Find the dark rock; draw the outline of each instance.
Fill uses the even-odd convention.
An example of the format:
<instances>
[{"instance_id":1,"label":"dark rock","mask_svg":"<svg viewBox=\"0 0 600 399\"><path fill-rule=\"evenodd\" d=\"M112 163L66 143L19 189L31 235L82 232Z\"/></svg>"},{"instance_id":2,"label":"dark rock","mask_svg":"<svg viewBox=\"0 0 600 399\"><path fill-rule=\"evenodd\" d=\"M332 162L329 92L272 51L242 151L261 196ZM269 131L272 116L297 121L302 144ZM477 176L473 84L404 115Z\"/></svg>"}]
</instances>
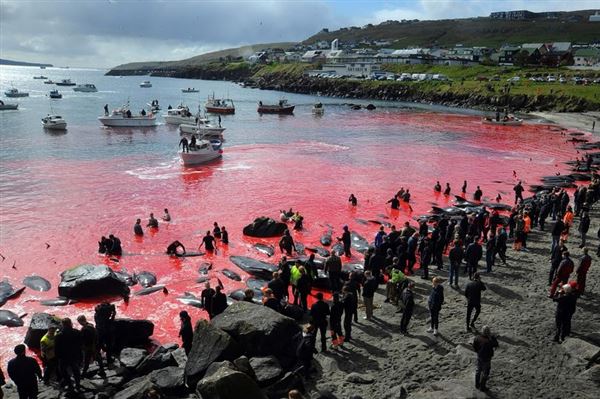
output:
<instances>
[{"instance_id":1,"label":"dark rock","mask_svg":"<svg viewBox=\"0 0 600 399\"><path fill-rule=\"evenodd\" d=\"M149 341L149 337L153 335L154 325L151 321L146 320L126 319L118 319L114 320L114 327L116 340L115 344L117 348L132 347L143 347L147 345Z\"/></svg>"},{"instance_id":2,"label":"dark rock","mask_svg":"<svg viewBox=\"0 0 600 399\"><path fill-rule=\"evenodd\" d=\"M149 353L144 349L134 348L125 348L120 352L119 359L122 365L127 368L136 368L141 362Z\"/></svg>"},{"instance_id":3,"label":"dark rock","mask_svg":"<svg viewBox=\"0 0 600 399\"><path fill-rule=\"evenodd\" d=\"M113 399L144 399L146 392L153 388L153 383L149 380L148 376L143 376L137 378L130 381L120 390L113 397Z\"/></svg>"},{"instance_id":4,"label":"dark rock","mask_svg":"<svg viewBox=\"0 0 600 399\"><path fill-rule=\"evenodd\" d=\"M373 377L369 375L356 373L357 372L353 372L348 374L345 378L347 382L363 384L370 384L374 382L375 381Z\"/></svg>"},{"instance_id":5,"label":"dark rock","mask_svg":"<svg viewBox=\"0 0 600 399\"><path fill-rule=\"evenodd\" d=\"M149 355L145 357L142 361L136 368L136 372L141 375L147 374L152 371L172 366L178 365L167 349L162 346L159 346Z\"/></svg>"},{"instance_id":6,"label":"dark rock","mask_svg":"<svg viewBox=\"0 0 600 399\"><path fill-rule=\"evenodd\" d=\"M279 399L284 397L288 394L290 390L296 389L302 392L305 390L303 380L301 376L297 373L292 372L288 372L272 385L265 389L265 393L266 393L269 399Z\"/></svg>"},{"instance_id":7,"label":"dark rock","mask_svg":"<svg viewBox=\"0 0 600 399\"><path fill-rule=\"evenodd\" d=\"M25 277L23 281L23 285L33 290L38 291L42 291L42 292L50 290L51 284L49 281L42 277L33 275L35 276L29 276Z\"/></svg>"},{"instance_id":8,"label":"dark rock","mask_svg":"<svg viewBox=\"0 0 600 399\"><path fill-rule=\"evenodd\" d=\"M226 360L224 361L220 361L211 363L204 373L204 378L207 378L216 373L220 368L224 367L232 370L237 371L237 369L233 363L230 361Z\"/></svg>"},{"instance_id":9,"label":"dark rock","mask_svg":"<svg viewBox=\"0 0 600 399\"><path fill-rule=\"evenodd\" d=\"M254 371L248 358L248 357L244 356L240 356L240 357L234 360L233 363L236 369L242 372L250 377L254 380L257 380L257 377Z\"/></svg>"},{"instance_id":10,"label":"dark rock","mask_svg":"<svg viewBox=\"0 0 600 399\"><path fill-rule=\"evenodd\" d=\"M192 348L188 356L188 361L185 368L185 375L186 381L189 386L194 386L203 376L210 364L216 361L227 360L232 360L239 356L240 349L235 340L228 334L206 320L201 320L197 322L195 327ZM251 303L247 305L255 307Z\"/></svg>"},{"instance_id":11,"label":"dark rock","mask_svg":"<svg viewBox=\"0 0 600 399\"><path fill-rule=\"evenodd\" d=\"M255 357L250 359L250 365L256 376L259 386L264 387L270 385L276 381L282 374L283 370L277 359L273 356L269 356L267 357Z\"/></svg>"},{"instance_id":12,"label":"dark rock","mask_svg":"<svg viewBox=\"0 0 600 399\"><path fill-rule=\"evenodd\" d=\"M368 104L365 108L365 109L370 110L375 110L376 108L376 106L372 104Z\"/></svg>"},{"instance_id":13,"label":"dark rock","mask_svg":"<svg viewBox=\"0 0 600 399\"><path fill-rule=\"evenodd\" d=\"M179 367L184 368L187 362L187 356L184 348L177 348L171 352L171 354L174 359Z\"/></svg>"},{"instance_id":14,"label":"dark rock","mask_svg":"<svg viewBox=\"0 0 600 399\"><path fill-rule=\"evenodd\" d=\"M24 323L22 319L15 313L9 310L6 310L0 309L0 325L1 325L9 327L20 327L24 325Z\"/></svg>"},{"instance_id":15,"label":"dark rock","mask_svg":"<svg viewBox=\"0 0 600 399\"><path fill-rule=\"evenodd\" d=\"M40 342L41 338L45 335L50 325L59 326L60 324L60 318L50 314L44 313L34 313L31 319L30 324L25 337L24 342L30 349L40 349Z\"/></svg>"},{"instance_id":16,"label":"dark rock","mask_svg":"<svg viewBox=\"0 0 600 399\"><path fill-rule=\"evenodd\" d=\"M297 305L290 304L288 303L282 308L281 313L283 315L293 319L296 321L301 321L304 317L304 311L302 307Z\"/></svg>"},{"instance_id":17,"label":"dark rock","mask_svg":"<svg viewBox=\"0 0 600 399\"><path fill-rule=\"evenodd\" d=\"M268 399L265 395L251 378L242 372L232 370L226 367L221 367L219 370L210 376L201 380L198 384L196 390L197 394L203 399Z\"/></svg>"},{"instance_id":18,"label":"dark rock","mask_svg":"<svg viewBox=\"0 0 600 399\"><path fill-rule=\"evenodd\" d=\"M184 369L177 367L167 367L165 368L153 371L148 377L153 386L159 389L160 392L170 394L174 394L183 391L185 386L184 381Z\"/></svg>"},{"instance_id":19,"label":"dark rock","mask_svg":"<svg viewBox=\"0 0 600 399\"><path fill-rule=\"evenodd\" d=\"M270 280L272 277L272 273L277 270L277 266L270 263L260 261L249 257L241 256L230 256L231 262L249 274L253 276L261 279Z\"/></svg>"},{"instance_id":20,"label":"dark rock","mask_svg":"<svg viewBox=\"0 0 600 399\"><path fill-rule=\"evenodd\" d=\"M254 220L254 222L246 226L243 230L243 234L248 236L264 238L265 237L274 237L281 236L288 228L287 224L281 222L277 222L271 218L263 217L259 217Z\"/></svg>"},{"instance_id":21,"label":"dark rock","mask_svg":"<svg viewBox=\"0 0 600 399\"><path fill-rule=\"evenodd\" d=\"M106 265L82 265L65 271L61 275L61 281L58 288L58 295L69 298L88 298L109 295L129 295L129 289L125 282L120 278Z\"/></svg>"},{"instance_id":22,"label":"dark rock","mask_svg":"<svg viewBox=\"0 0 600 399\"><path fill-rule=\"evenodd\" d=\"M230 306L221 314L215 317L212 321L214 326L228 333L242 348L244 354L251 357L273 355L281 361L285 357L295 357L296 335L301 331L299 325L292 319L284 316L265 306L259 306L246 302L236 302Z\"/></svg>"}]
</instances>

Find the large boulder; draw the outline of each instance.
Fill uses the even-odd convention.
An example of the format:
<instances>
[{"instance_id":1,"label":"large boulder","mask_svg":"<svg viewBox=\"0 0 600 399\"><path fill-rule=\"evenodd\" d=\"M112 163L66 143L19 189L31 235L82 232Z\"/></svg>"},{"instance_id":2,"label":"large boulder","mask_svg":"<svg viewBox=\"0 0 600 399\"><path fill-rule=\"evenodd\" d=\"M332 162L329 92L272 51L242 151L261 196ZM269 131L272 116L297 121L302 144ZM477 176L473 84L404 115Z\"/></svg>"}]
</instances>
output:
<instances>
[{"instance_id":1,"label":"large boulder","mask_svg":"<svg viewBox=\"0 0 600 399\"><path fill-rule=\"evenodd\" d=\"M203 376L210 364L217 361L232 360L240 355L240 347L232 337L209 322L205 320L199 320L195 327L192 348L189 354L185 369L185 375L186 381L189 386L194 386Z\"/></svg>"},{"instance_id":2,"label":"large boulder","mask_svg":"<svg viewBox=\"0 0 600 399\"><path fill-rule=\"evenodd\" d=\"M266 237L273 237L282 236L283 234L288 228L287 224L280 222L276 222L274 219L265 217L259 217L254 220L254 222L244 227L243 234L248 236L265 238Z\"/></svg>"},{"instance_id":3,"label":"large boulder","mask_svg":"<svg viewBox=\"0 0 600 399\"><path fill-rule=\"evenodd\" d=\"M149 379L153 386L163 393L167 393L171 394L180 393L185 389L184 376L184 369L177 367L167 367L162 369L156 370L149 374Z\"/></svg>"},{"instance_id":4,"label":"large boulder","mask_svg":"<svg viewBox=\"0 0 600 399\"><path fill-rule=\"evenodd\" d=\"M149 338L153 335L154 325L151 321L139 319L119 319L114 319L115 345L118 349L126 347L145 347L149 342Z\"/></svg>"},{"instance_id":5,"label":"large boulder","mask_svg":"<svg viewBox=\"0 0 600 399\"><path fill-rule=\"evenodd\" d=\"M283 370L277 359L273 356L269 356L267 357L255 357L250 359L250 364L256 376L257 381L261 387L267 386L275 382L282 374Z\"/></svg>"},{"instance_id":6,"label":"large boulder","mask_svg":"<svg viewBox=\"0 0 600 399\"><path fill-rule=\"evenodd\" d=\"M34 313L31 319L31 321L25 337L24 342L30 349L40 349L40 342L41 338L45 335L50 325L59 326L60 324L60 318L50 314L44 313Z\"/></svg>"},{"instance_id":7,"label":"large boulder","mask_svg":"<svg viewBox=\"0 0 600 399\"><path fill-rule=\"evenodd\" d=\"M265 395L254 381L248 376L241 372L233 370L227 367L221 367L217 372L201 380L198 384L196 390L197 394L203 399L268 399Z\"/></svg>"},{"instance_id":8,"label":"large boulder","mask_svg":"<svg viewBox=\"0 0 600 399\"><path fill-rule=\"evenodd\" d=\"M58 287L58 291L59 295L67 298L90 298L108 295L113 295L128 296L130 291L124 280L122 279L106 265L80 265L61 273L61 281Z\"/></svg>"},{"instance_id":9,"label":"large boulder","mask_svg":"<svg viewBox=\"0 0 600 399\"><path fill-rule=\"evenodd\" d=\"M214 326L226 332L234 338L237 343L241 345L244 354L250 357L274 355L283 364L295 357L298 335L301 331L300 326L293 319L286 317L267 307L257 305L247 302L236 302L230 306L222 313L211 320Z\"/></svg>"},{"instance_id":10,"label":"large boulder","mask_svg":"<svg viewBox=\"0 0 600 399\"><path fill-rule=\"evenodd\" d=\"M273 264L266 262L260 261L249 257L243 256L230 256L231 262L249 274L255 277L269 281L272 277L273 272L277 271L277 266Z\"/></svg>"},{"instance_id":11,"label":"large boulder","mask_svg":"<svg viewBox=\"0 0 600 399\"><path fill-rule=\"evenodd\" d=\"M142 375L150 373L152 371L164 368L166 367L177 366L177 362L175 360L172 356L170 351L163 346L159 346L150 354L143 359L138 365L135 370L137 374Z\"/></svg>"},{"instance_id":12,"label":"large boulder","mask_svg":"<svg viewBox=\"0 0 600 399\"><path fill-rule=\"evenodd\" d=\"M588 364L592 363L596 361L600 358L600 347L588 342L578 338L570 337L563 342L562 347L572 358L576 359Z\"/></svg>"},{"instance_id":13,"label":"large boulder","mask_svg":"<svg viewBox=\"0 0 600 399\"><path fill-rule=\"evenodd\" d=\"M149 354L145 349L133 348L124 348L120 353L119 360L122 365L127 368L136 368L141 362Z\"/></svg>"}]
</instances>

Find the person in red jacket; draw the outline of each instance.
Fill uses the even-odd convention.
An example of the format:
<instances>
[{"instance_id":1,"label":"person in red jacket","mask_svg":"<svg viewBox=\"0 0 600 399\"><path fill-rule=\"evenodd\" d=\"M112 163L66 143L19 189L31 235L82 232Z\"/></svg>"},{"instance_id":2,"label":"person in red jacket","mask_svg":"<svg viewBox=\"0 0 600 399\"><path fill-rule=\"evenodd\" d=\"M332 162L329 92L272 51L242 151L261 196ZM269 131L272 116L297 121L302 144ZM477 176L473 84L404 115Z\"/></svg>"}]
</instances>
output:
<instances>
[{"instance_id":1,"label":"person in red jacket","mask_svg":"<svg viewBox=\"0 0 600 399\"><path fill-rule=\"evenodd\" d=\"M560 264L557 271L551 286L550 291L549 297L552 298L554 297L559 284L566 284L570 276L574 269L574 264L569 255L569 251L563 251L563 259Z\"/></svg>"}]
</instances>

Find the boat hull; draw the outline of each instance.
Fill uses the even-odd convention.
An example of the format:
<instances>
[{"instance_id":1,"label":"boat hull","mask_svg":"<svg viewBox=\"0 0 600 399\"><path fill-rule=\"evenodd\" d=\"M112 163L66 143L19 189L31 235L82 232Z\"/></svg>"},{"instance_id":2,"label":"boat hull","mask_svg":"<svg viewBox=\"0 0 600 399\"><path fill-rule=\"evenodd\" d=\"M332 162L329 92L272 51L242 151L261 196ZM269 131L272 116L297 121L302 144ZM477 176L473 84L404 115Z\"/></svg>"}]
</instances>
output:
<instances>
[{"instance_id":1,"label":"boat hull","mask_svg":"<svg viewBox=\"0 0 600 399\"><path fill-rule=\"evenodd\" d=\"M184 166L192 166L204 164L212 161L222 157L222 153L219 151L212 150L208 151L193 151L187 152L179 151L180 158Z\"/></svg>"},{"instance_id":2,"label":"boat hull","mask_svg":"<svg viewBox=\"0 0 600 399\"><path fill-rule=\"evenodd\" d=\"M295 107L295 106L291 105L293 106L286 106L282 107L278 106L259 106L257 111L261 114L293 114Z\"/></svg>"},{"instance_id":3,"label":"boat hull","mask_svg":"<svg viewBox=\"0 0 600 399\"><path fill-rule=\"evenodd\" d=\"M181 134L201 134L199 135L208 134L222 134L226 128L218 127L198 127L197 125L181 124L179 126Z\"/></svg>"},{"instance_id":4,"label":"boat hull","mask_svg":"<svg viewBox=\"0 0 600 399\"><path fill-rule=\"evenodd\" d=\"M76 88L78 87L74 88L73 87L73 91L78 92L97 92L97 89L80 88Z\"/></svg>"},{"instance_id":5,"label":"boat hull","mask_svg":"<svg viewBox=\"0 0 600 399\"><path fill-rule=\"evenodd\" d=\"M207 113L222 114L235 114L235 108L231 107L227 107L223 108L224 107L218 107L206 106L205 108Z\"/></svg>"},{"instance_id":6,"label":"boat hull","mask_svg":"<svg viewBox=\"0 0 600 399\"><path fill-rule=\"evenodd\" d=\"M156 117L145 117L137 116L129 118L116 118L108 116L104 116L102 117L98 117L98 119L104 126L113 127L152 127L157 125Z\"/></svg>"},{"instance_id":7,"label":"boat hull","mask_svg":"<svg viewBox=\"0 0 600 399\"><path fill-rule=\"evenodd\" d=\"M0 105L0 110L17 110L18 108L18 104L2 104L4 105Z\"/></svg>"},{"instance_id":8,"label":"boat hull","mask_svg":"<svg viewBox=\"0 0 600 399\"><path fill-rule=\"evenodd\" d=\"M5 96L11 98L29 97L29 93L5 93Z\"/></svg>"},{"instance_id":9,"label":"boat hull","mask_svg":"<svg viewBox=\"0 0 600 399\"><path fill-rule=\"evenodd\" d=\"M55 84L58 86L76 86L76 83L70 83L56 82Z\"/></svg>"},{"instance_id":10,"label":"boat hull","mask_svg":"<svg viewBox=\"0 0 600 399\"><path fill-rule=\"evenodd\" d=\"M65 122L61 122L57 123L42 123L44 129L55 130L65 130L67 126L67 123Z\"/></svg>"},{"instance_id":11,"label":"boat hull","mask_svg":"<svg viewBox=\"0 0 600 399\"><path fill-rule=\"evenodd\" d=\"M166 123L175 125L188 124L194 124L195 126L196 121L195 117L186 117L175 115L165 115L167 114L163 115L164 118Z\"/></svg>"}]
</instances>

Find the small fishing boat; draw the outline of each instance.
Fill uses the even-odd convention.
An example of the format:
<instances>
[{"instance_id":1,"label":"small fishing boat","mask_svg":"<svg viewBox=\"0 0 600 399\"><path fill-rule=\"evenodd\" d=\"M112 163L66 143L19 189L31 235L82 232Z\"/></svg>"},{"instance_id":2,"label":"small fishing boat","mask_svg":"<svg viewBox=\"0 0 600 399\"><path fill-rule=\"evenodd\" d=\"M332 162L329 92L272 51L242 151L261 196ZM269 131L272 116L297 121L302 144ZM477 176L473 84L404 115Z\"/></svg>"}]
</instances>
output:
<instances>
[{"instance_id":1,"label":"small fishing boat","mask_svg":"<svg viewBox=\"0 0 600 399\"><path fill-rule=\"evenodd\" d=\"M55 84L55 82L51 80L47 80L42 83L46 84Z\"/></svg>"},{"instance_id":2,"label":"small fishing boat","mask_svg":"<svg viewBox=\"0 0 600 399\"><path fill-rule=\"evenodd\" d=\"M222 141L223 137L224 128L220 126L212 125L207 119L199 118L198 123L194 125L190 124L179 124L180 135L191 135L195 134L204 139L214 139Z\"/></svg>"},{"instance_id":3,"label":"small fishing boat","mask_svg":"<svg viewBox=\"0 0 600 399\"><path fill-rule=\"evenodd\" d=\"M322 103L317 103L313 105L312 112L315 115L323 115L324 113L324 108Z\"/></svg>"},{"instance_id":4,"label":"small fishing boat","mask_svg":"<svg viewBox=\"0 0 600 399\"><path fill-rule=\"evenodd\" d=\"M522 119L514 117L515 116L507 116L509 117L504 117L497 120L498 119L488 117L482 118L482 123L485 124L493 125L510 126L518 126L522 125L523 121Z\"/></svg>"},{"instance_id":5,"label":"small fishing boat","mask_svg":"<svg viewBox=\"0 0 600 399\"><path fill-rule=\"evenodd\" d=\"M157 125L155 114L151 113L144 115L140 114L136 115L132 115L128 104L114 110L110 113L112 114L98 117L98 119L103 125L111 127L152 127Z\"/></svg>"},{"instance_id":6,"label":"small fishing boat","mask_svg":"<svg viewBox=\"0 0 600 399\"><path fill-rule=\"evenodd\" d=\"M152 85L150 81L145 81L139 84L141 85L138 85L142 88L148 88L152 87Z\"/></svg>"},{"instance_id":7,"label":"small fishing boat","mask_svg":"<svg viewBox=\"0 0 600 399\"><path fill-rule=\"evenodd\" d=\"M223 114L235 114L235 107L233 103L233 100L229 99L215 99L214 94L210 98L209 96L205 105L206 112L210 113Z\"/></svg>"},{"instance_id":8,"label":"small fishing boat","mask_svg":"<svg viewBox=\"0 0 600 399\"><path fill-rule=\"evenodd\" d=\"M181 89L182 93L198 93L199 91L198 89L192 88L188 88L186 89Z\"/></svg>"},{"instance_id":9,"label":"small fishing boat","mask_svg":"<svg viewBox=\"0 0 600 399\"><path fill-rule=\"evenodd\" d=\"M76 92L96 92L98 91L95 85L93 84L85 83L87 84L82 84L78 85L72 89Z\"/></svg>"},{"instance_id":10,"label":"small fishing boat","mask_svg":"<svg viewBox=\"0 0 600 399\"><path fill-rule=\"evenodd\" d=\"M4 93L6 97L12 97L10 98L21 97L28 97L30 93L26 92L22 92L15 88L11 88Z\"/></svg>"},{"instance_id":11,"label":"small fishing boat","mask_svg":"<svg viewBox=\"0 0 600 399\"><path fill-rule=\"evenodd\" d=\"M18 104L16 103L4 103L1 99L0 101L0 110L17 110L18 108Z\"/></svg>"},{"instance_id":12,"label":"small fishing boat","mask_svg":"<svg viewBox=\"0 0 600 399\"><path fill-rule=\"evenodd\" d=\"M59 82L54 83L58 86L74 86L77 84L68 79L63 79Z\"/></svg>"},{"instance_id":13,"label":"small fishing boat","mask_svg":"<svg viewBox=\"0 0 600 399\"><path fill-rule=\"evenodd\" d=\"M48 77L41 75L39 76L34 76L33 79L48 79Z\"/></svg>"},{"instance_id":14,"label":"small fishing boat","mask_svg":"<svg viewBox=\"0 0 600 399\"><path fill-rule=\"evenodd\" d=\"M286 99L282 99L277 104L271 105L267 104L263 104L262 101L259 104L257 111L261 114L293 114L295 106L289 104Z\"/></svg>"},{"instance_id":15,"label":"small fishing boat","mask_svg":"<svg viewBox=\"0 0 600 399\"><path fill-rule=\"evenodd\" d=\"M178 152L184 166L192 166L206 163L221 157L223 152L221 148L222 144L219 140L199 140L194 147L189 148L189 152L180 150Z\"/></svg>"},{"instance_id":16,"label":"small fishing boat","mask_svg":"<svg viewBox=\"0 0 600 399\"><path fill-rule=\"evenodd\" d=\"M52 99L60 99L62 98L62 94L57 90L51 90L49 93L49 97Z\"/></svg>"},{"instance_id":17,"label":"small fishing boat","mask_svg":"<svg viewBox=\"0 0 600 399\"><path fill-rule=\"evenodd\" d=\"M165 118L166 123L178 125L183 124L191 124L195 125L197 123L196 118L190 111L188 107L180 104L177 108L167 110L167 114L163 114L164 120Z\"/></svg>"},{"instance_id":18,"label":"small fishing boat","mask_svg":"<svg viewBox=\"0 0 600 399\"><path fill-rule=\"evenodd\" d=\"M62 130L66 129L67 125L67 123L61 116L57 115L52 115L48 114L46 117L42 118L42 125L44 129L58 130Z\"/></svg>"}]
</instances>

